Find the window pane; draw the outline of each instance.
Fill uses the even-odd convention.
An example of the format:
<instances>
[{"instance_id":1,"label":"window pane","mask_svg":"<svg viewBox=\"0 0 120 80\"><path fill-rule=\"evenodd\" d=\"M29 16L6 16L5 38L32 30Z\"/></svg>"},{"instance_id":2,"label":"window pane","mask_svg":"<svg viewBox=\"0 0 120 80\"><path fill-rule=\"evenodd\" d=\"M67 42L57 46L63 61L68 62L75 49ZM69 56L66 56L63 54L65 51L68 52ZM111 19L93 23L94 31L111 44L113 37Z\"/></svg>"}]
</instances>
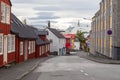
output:
<instances>
[{"instance_id":1,"label":"window pane","mask_svg":"<svg viewBox=\"0 0 120 80\"><path fill-rule=\"evenodd\" d=\"M5 23L5 3L3 2L1 2L1 22L4 23Z\"/></svg>"},{"instance_id":2,"label":"window pane","mask_svg":"<svg viewBox=\"0 0 120 80\"><path fill-rule=\"evenodd\" d=\"M11 52L11 37L12 36L8 35L8 52Z\"/></svg>"},{"instance_id":3,"label":"window pane","mask_svg":"<svg viewBox=\"0 0 120 80\"><path fill-rule=\"evenodd\" d=\"M20 42L20 55L23 55L23 42Z\"/></svg>"},{"instance_id":4,"label":"window pane","mask_svg":"<svg viewBox=\"0 0 120 80\"><path fill-rule=\"evenodd\" d=\"M2 46L3 42L3 37L4 36L0 35L0 54L2 54L3 44Z\"/></svg>"},{"instance_id":5,"label":"window pane","mask_svg":"<svg viewBox=\"0 0 120 80\"><path fill-rule=\"evenodd\" d=\"M6 8L6 23L9 24L10 24L10 6L7 5Z\"/></svg>"}]
</instances>

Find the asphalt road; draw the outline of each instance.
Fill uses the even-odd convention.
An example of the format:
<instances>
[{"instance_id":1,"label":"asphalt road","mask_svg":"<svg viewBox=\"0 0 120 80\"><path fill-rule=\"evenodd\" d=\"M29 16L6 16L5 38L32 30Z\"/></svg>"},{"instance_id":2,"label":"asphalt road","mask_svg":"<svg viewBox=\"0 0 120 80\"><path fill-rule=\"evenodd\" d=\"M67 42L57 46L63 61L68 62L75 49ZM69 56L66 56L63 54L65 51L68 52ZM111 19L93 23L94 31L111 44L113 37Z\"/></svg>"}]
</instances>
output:
<instances>
[{"instance_id":1,"label":"asphalt road","mask_svg":"<svg viewBox=\"0 0 120 80\"><path fill-rule=\"evenodd\" d=\"M120 80L120 65L104 64L98 63L91 61L87 60L83 58L77 57L79 56L73 55L75 56L60 56L52 58L46 61L41 64L32 72L28 75L23 78L22 80Z\"/></svg>"}]
</instances>

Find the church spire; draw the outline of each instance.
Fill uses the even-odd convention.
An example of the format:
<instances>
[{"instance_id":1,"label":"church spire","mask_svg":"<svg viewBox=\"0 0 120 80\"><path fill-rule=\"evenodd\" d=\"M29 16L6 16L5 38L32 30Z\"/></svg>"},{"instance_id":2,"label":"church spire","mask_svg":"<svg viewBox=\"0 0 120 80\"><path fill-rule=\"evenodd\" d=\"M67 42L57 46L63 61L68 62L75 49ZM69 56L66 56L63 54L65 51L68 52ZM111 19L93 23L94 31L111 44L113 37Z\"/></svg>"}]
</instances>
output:
<instances>
[{"instance_id":1,"label":"church spire","mask_svg":"<svg viewBox=\"0 0 120 80\"><path fill-rule=\"evenodd\" d=\"M78 22L77 26L80 27L80 21L78 19Z\"/></svg>"}]
</instances>

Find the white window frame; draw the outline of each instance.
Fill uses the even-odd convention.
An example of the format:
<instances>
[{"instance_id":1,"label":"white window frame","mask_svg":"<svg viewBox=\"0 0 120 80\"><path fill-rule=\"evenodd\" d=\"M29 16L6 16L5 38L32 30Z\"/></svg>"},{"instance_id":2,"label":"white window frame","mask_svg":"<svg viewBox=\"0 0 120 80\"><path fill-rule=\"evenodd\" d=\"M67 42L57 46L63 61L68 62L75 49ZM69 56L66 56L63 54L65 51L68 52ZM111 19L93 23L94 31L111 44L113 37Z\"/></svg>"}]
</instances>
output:
<instances>
[{"instance_id":1,"label":"white window frame","mask_svg":"<svg viewBox=\"0 0 120 80\"><path fill-rule=\"evenodd\" d=\"M8 24L10 24L10 10L11 12L10 7L9 5L6 5L6 10L5 8L6 12L5 19L7 21L4 21Z\"/></svg>"},{"instance_id":2,"label":"white window frame","mask_svg":"<svg viewBox=\"0 0 120 80\"><path fill-rule=\"evenodd\" d=\"M3 2L1 2L1 22L4 23L5 23L5 17L6 9L5 11L6 7L6 4Z\"/></svg>"},{"instance_id":3,"label":"white window frame","mask_svg":"<svg viewBox=\"0 0 120 80\"><path fill-rule=\"evenodd\" d=\"M15 35L11 35L11 42L12 40L11 47L11 51L14 52L15 50Z\"/></svg>"},{"instance_id":4,"label":"white window frame","mask_svg":"<svg viewBox=\"0 0 120 80\"><path fill-rule=\"evenodd\" d=\"M113 12L113 8L114 7L110 6L110 16L112 16Z\"/></svg>"},{"instance_id":5,"label":"white window frame","mask_svg":"<svg viewBox=\"0 0 120 80\"><path fill-rule=\"evenodd\" d=\"M48 43L48 52L50 49L50 45Z\"/></svg>"},{"instance_id":6,"label":"white window frame","mask_svg":"<svg viewBox=\"0 0 120 80\"><path fill-rule=\"evenodd\" d=\"M23 55L23 42L21 40L20 45L20 55Z\"/></svg>"},{"instance_id":7,"label":"white window frame","mask_svg":"<svg viewBox=\"0 0 120 80\"><path fill-rule=\"evenodd\" d=\"M33 52L35 52L35 44L33 40Z\"/></svg>"},{"instance_id":8,"label":"white window frame","mask_svg":"<svg viewBox=\"0 0 120 80\"><path fill-rule=\"evenodd\" d=\"M33 53L33 41L31 41L31 53Z\"/></svg>"},{"instance_id":9,"label":"white window frame","mask_svg":"<svg viewBox=\"0 0 120 80\"><path fill-rule=\"evenodd\" d=\"M42 50L41 52L41 45L39 48L39 53L41 56L42 52L41 54Z\"/></svg>"},{"instance_id":10,"label":"white window frame","mask_svg":"<svg viewBox=\"0 0 120 80\"><path fill-rule=\"evenodd\" d=\"M44 54L44 46L42 46L42 54Z\"/></svg>"},{"instance_id":11,"label":"white window frame","mask_svg":"<svg viewBox=\"0 0 120 80\"><path fill-rule=\"evenodd\" d=\"M1 50L0 55L4 54L3 53L3 34L0 34L1 39L2 37L1 44Z\"/></svg>"},{"instance_id":12,"label":"white window frame","mask_svg":"<svg viewBox=\"0 0 120 80\"><path fill-rule=\"evenodd\" d=\"M15 52L15 35L13 35L9 34L8 37L7 41L8 47L8 53Z\"/></svg>"},{"instance_id":13,"label":"white window frame","mask_svg":"<svg viewBox=\"0 0 120 80\"><path fill-rule=\"evenodd\" d=\"M12 52L11 51L11 35L8 35L8 40L7 38L8 42L7 40L7 48L8 46L7 50L8 48L8 53Z\"/></svg>"},{"instance_id":14,"label":"white window frame","mask_svg":"<svg viewBox=\"0 0 120 80\"><path fill-rule=\"evenodd\" d=\"M1 4L1 22L3 23L10 24L10 18L11 10L11 6L7 5L6 3L2 1Z\"/></svg>"},{"instance_id":15,"label":"white window frame","mask_svg":"<svg viewBox=\"0 0 120 80\"><path fill-rule=\"evenodd\" d=\"M31 54L35 52L35 41L29 41L29 47L28 45L29 54Z\"/></svg>"},{"instance_id":16,"label":"white window frame","mask_svg":"<svg viewBox=\"0 0 120 80\"><path fill-rule=\"evenodd\" d=\"M48 51L47 48L48 48L46 43L46 53Z\"/></svg>"},{"instance_id":17,"label":"white window frame","mask_svg":"<svg viewBox=\"0 0 120 80\"><path fill-rule=\"evenodd\" d=\"M30 55L31 53L31 41L29 41L28 49L29 53Z\"/></svg>"}]
</instances>

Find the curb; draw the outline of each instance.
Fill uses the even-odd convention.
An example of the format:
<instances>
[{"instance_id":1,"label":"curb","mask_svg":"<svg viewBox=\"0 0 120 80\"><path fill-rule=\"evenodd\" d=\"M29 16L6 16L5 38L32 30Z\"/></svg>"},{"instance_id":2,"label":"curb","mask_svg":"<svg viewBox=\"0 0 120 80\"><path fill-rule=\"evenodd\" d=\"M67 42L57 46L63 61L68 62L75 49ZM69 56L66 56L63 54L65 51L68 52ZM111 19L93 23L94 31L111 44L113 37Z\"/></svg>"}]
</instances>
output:
<instances>
[{"instance_id":1,"label":"curb","mask_svg":"<svg viewBox=\"0 0 120 80\"><path fill-rule=\"evenodd\" d=\"M116 61L110 61L110 60L106 62L107 61L102 61L94 58L94 57L87 55L85 56L87 57L83 57L78 55L79 57L84 58L88 60L93 61L98 63L107 64L113 64L120 65L120 61L118 62L119 61L114 62ZM105 60L104 58L103 60ZM101 57L101 59L102 59L102 58Z\"/></svg>"},{"instance_id":2,"label":"curb","mask_svg":"<svg viewBox=\"0 0 120 80\"><path fill-rule=\"evenodd\" d=\"M120 62L104 62L93 59L88 58L84 58L98 63L107 64L116 64L120 65Z\"/></svg>"},{"instance_id":3,"label":"curb","mask_svg":"<svg viewBox=\"0 0 120 80\"><path fill-rule=\"evenodd\" d=\"M16 80L20 80L31 72L38 67L38 66L40 62L39 60L37 63L36 61L36 64L31 68L27 71L25 72L21 75L16 78Z\"/></svg>"}]
</instances>

